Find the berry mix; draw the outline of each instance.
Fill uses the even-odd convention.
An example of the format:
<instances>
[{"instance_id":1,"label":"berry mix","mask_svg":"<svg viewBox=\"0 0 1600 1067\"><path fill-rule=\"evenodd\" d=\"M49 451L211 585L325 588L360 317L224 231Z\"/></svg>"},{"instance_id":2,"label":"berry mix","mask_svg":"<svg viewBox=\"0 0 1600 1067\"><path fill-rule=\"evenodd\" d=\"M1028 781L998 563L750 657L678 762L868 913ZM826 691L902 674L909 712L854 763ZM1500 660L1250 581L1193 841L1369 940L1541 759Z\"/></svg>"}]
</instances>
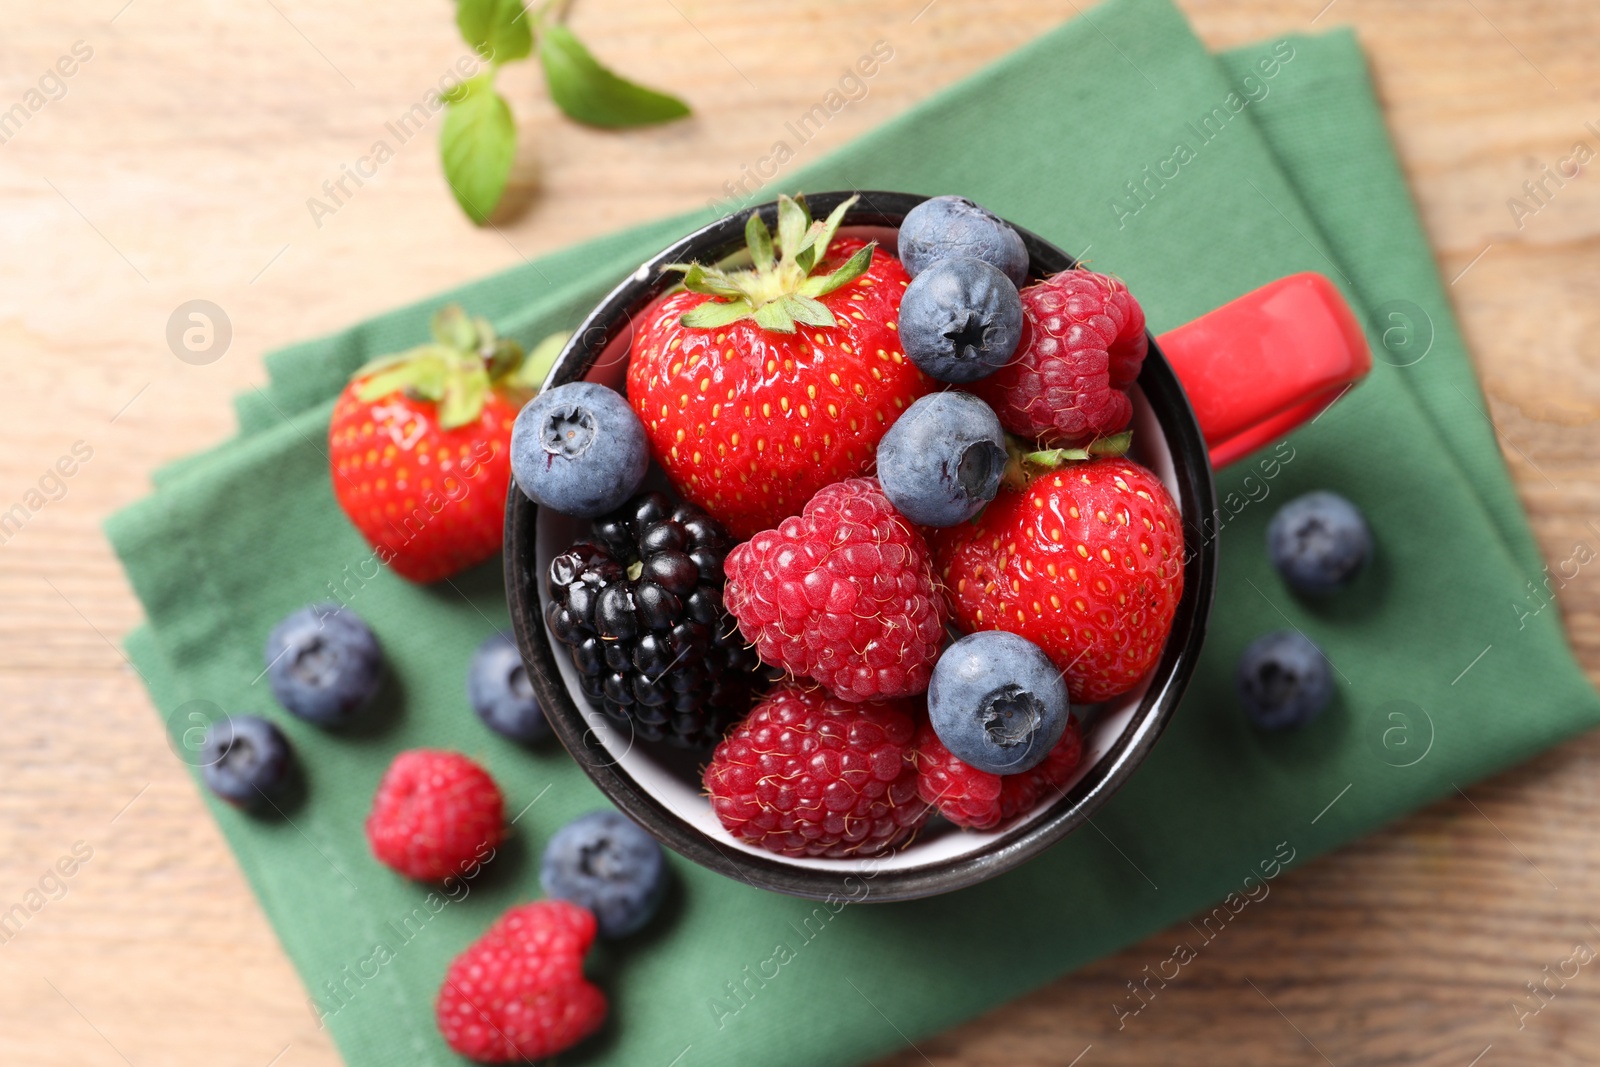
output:
<instances>
[{"instance_id":1,"label":"berry mix","mask_svg":"<svg viewBox=\"0 0 1600 1067\"><path fill-rule=\"evenodd\" d=\"M1183 585L1181 519L1157 477L1128 457L1131 387L1147 351L1143 312L1121 281L1079 268L1032 280L1023 238L995 215L961 197L934 197L909 212L897 234L898 253L837 231L853 199L815 221L801 199L779 198L777 235L756 215L747 223L748 269L679 263L683 283L636 322L623 397L590 382L553 388L521 411L512 432L512 477L541 506L595 520L591 536L555 558L547 578L549 632L569 649L588 700L642 736L711 747L703 783L724 829L748 844L795 857L871 856L905 845L935 812L969 829L996 829L1063 791L1079 765L1083 745L1075 710L1129 693L1149 674L1167 639ZM638 491L652 459L684 503Z\"/></svg>"},{"instance_id":2,"label":"berry mix","mask_svg":"<svg viewBox=\"0 0 1600 1067\"><path fill-rule=\"evenodd\" d=\"M1157 476L1128 457L1131 387L1147 351L1143 311L1120 280L1079 268L1032 279L1022 236L978 204L951 195L924 201L902 221L895 254L837 231L854 198L815 222L801 199L780 198L776 236L754 215L746 228L749 269L677 264L684 281L636 324L625 394L585 381L539 391L565 338L551 338L530 353L452 305L434 317L432 342L361 367L334 405L329 442L334 496L381 560L410 581L436 582L495 554L510 482L541 506L592 522L588 535L554 557L547 575L547 629L569 652L587 701L643 739L708 752L702 783L722 827L745 843L791 857L869 857L905 846L935 813L961 829L995 831L1062 793L1084 755L1079 711L1137 688L1160 657L1183 589L1179 512ZM669 868L659 843L622 814L606 809L578 817L550 836L539 865L545 898L511 908L448 966L435 1004L439 1033L456 1053L486 1064L540 1059L562 1052L603 1027L608 1001L582 970L593 940L626 938L650 923L668 890ZM377 785L365 832L375 860L423 885L475 877L509 835L503 791L479 762L454 751L401 751ZM302 724L337 733L382 710L390 668L375 631L345 605L316 603L285 616L266 637L264 672L277 703ZM1284 505L1268 528L1269 559L1296 594L1325 598L1352 583L1374 550L1360 510L1338 494L1314 491ZM210 725L200 750L203 781L221 800L261 817L293 804L300 778L289 736L265 716L232 715ZM1333 701L1331 663L1302 632L1263 634L1243 652L1235 680L1246 719L1267 732L1304 726ZM466 703L489 732L528 747L551 734L511 635L488 636L466 665ZM654 459L679 498L640 489Z\"/></svg>"}]
</instances>

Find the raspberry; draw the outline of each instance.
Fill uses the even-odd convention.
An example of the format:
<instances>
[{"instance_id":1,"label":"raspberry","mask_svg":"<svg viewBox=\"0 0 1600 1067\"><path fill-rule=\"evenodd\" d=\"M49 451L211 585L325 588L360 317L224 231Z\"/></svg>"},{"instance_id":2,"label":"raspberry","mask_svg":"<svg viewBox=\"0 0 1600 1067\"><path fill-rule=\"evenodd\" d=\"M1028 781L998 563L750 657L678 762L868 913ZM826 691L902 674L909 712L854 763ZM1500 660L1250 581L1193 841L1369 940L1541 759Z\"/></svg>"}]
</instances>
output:
<instances>
[{"instance_id":1,"label":"raspberry","mask_svg":"<svg viewBox=\"0 0 1600 1067\"><path fill-rule=\"evenodd\" d=\"M486 861L504 838L503 797L493 779L471 759L453 752L420 749L399 753L382 779L366 823L366 834L376 859L400 873L420 881L440 881L461 876L475 864Z\"/></svg>"},{"instance_id":2,"label":"raspberry","mask_svg":"<svg viewBox=\"0 0 1600 1067\"><path fill-rule=\"evenodd\" d=\"M929 551L920 533L895 511L875 479L859 478L836 483L815 494L802 513L736 547L727 557L725 601L744 635L765 662L817 680L843 700L860 701L911 696L925 691L942 640L946 606L934 583Z\"/></svg>"},{"instance_id":3,"label":"raspberry","mask_svg":"<svg viewBox=\"0 0 1600 1067\"><path fill-rule=\"evenodd\" d=\"M882 853L907 841L922 826L930 809L916 798L916 771L911 759L915 722L905 702L852 703L788 682L775 690L717 746L703 778L714 808L725 829L747 842L789 856L847 857Z\"/></svg>"},{"instance_id":4,"label":"raspberry","mask_svg":"<svg viewBox=\"0 0 1600 1067\"><path fill-rule=\"evenodd\" d=\"M926 720L918 728L914 753L919 797L956 825L977 830L991 830L1034 808L1041 798L1061 793L1082 758L1082 736L1076 719L1069 719L1066 731L1041 764L1021 774L1000 776L973 768L951 754Z\"/></svg>"},{"instance_id":5,"label":"raspberry","mask_svg":"<svg viewBox=\"0 0 1600 1067\"><path fill-rule=\"evenodd\" d=\"M598 1029L605 1019L608 1004L603 993L583 977L583 958L596 934L596 920L587 909L565 901L542 900L512 908L452 962L436 1001L436 1021L441 1034L452 1050L477 1062L496 1063L542 1059L568 1049Z\"/></svg>"},{"instance_id":6,"label":"raspberry","mask_svg":"<svg viewBox=\"0 0 1600 1067\"><path fill-rule=\"evenodd\" d=\"M1022 290L1023 332L1012 361L993 375L972 385L972 391L990 403L1004 426L1016 434L1064 446L1081 445L1097 437L1118 433L1130 422L1132 407L1125 389L1136 380L1147 351L1144 313L1121 280L1085 270L1068 270Z\"/></svg>"}]
</instances>

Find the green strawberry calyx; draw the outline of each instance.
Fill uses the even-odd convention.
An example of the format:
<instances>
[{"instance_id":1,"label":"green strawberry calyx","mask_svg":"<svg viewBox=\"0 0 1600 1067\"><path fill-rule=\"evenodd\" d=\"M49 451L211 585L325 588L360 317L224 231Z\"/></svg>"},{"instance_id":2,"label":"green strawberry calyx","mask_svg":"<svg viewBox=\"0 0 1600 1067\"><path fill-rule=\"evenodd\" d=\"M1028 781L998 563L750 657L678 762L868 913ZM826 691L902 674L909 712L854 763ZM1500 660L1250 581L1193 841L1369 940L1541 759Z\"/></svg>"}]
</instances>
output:
<instances>
[{"instance_id":1,"label":"green strawberry calyx","mask_svg":"<svg viewBox=\"0 0 1600 1067\"><path fill-rule=\"evenodd\" d=\"M871 265L876 242L867 244L827 275L814 275L849 208L860 198L854 195L836 207L826 220L813 221L802 194L792 198L780 194L778 201L778 232L776 241L759 214L752 213L746 224L745 237L752 264L751 268L731 269L694 263L666 265L663 269L683 272L683 288L715 298L690 310L679 319L684 327L716 328L750 317L763 329L791 335L799 326L832 327L839 325L831 311L817 299L865 275Z\"/></svg>"},{"instance_id":2,"label":"green strawberry calyx","mask_svg":"<svg viewBox=\"0 0 1600 1067\"><path fill-rule=\"evenodd\" d=\"M356 396L367 403L401 391L414 400L436 403L438 425L447 430L476 423L492 390L505 391L521 402L537 393L570 334L552 333L527 353L516 340L498 336L492 325L482 317L470 317L459 305L449 304L435 313L431 322L432 340L414 348L372 360L355 372Z\"/></svg>"},{"instance_id":3,"label":"green strawberry calyx","mask_svg":"<svg viewBox=\"0 0 1600 1067\"><path fill-rule=\"evenodd\" d=\"M1008 461L1001 481L1010 488L1021 488L1039 474L1059 469L1066 464L1098 458L1124 455L1131 445L1133 431L1128 430L1117 434L1096 438L1080 448L1059 448L1038 450L1032 444L1012 435L1007 435Z\"/></svg>"}]
</instances>

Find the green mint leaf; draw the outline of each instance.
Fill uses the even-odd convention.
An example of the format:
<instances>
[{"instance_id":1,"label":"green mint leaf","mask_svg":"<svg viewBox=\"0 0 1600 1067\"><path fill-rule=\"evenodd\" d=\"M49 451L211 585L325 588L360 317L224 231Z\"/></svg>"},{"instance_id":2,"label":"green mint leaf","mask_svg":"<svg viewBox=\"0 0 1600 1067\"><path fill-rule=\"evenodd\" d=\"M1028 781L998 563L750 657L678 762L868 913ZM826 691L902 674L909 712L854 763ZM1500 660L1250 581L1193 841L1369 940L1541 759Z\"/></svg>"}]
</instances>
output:
<instances>
[{"instance_id":1,"label":"green mint leaf","mask_svg":"<svg viewBox=\"0 0 1600 1067\"><path fill-rule=\"evenodd\" d=\"M818 297L830 293L855 280L867 272L870 267L876 241L864 246L855 253L843 264L828 275L808 277L800 288L800 294L810 297Z\"/></svg>"},{"instance_id":2,"label":"green mint leaf","mask_svg":"<svg viewBox=\"0 0 1600 1067\"><path fill-rule=\"evenodd\" d=\"M551 97L564 113L576 121L597 127L616 128L655 124L687 116L691 111L684 102L675 97L649 89L622 78L599 63L568 28L558 23L541 26L538 43L538 55L543 68Z\"/></svg>"},{"instance_id":3,"label":"green mint leaf","mask_svg":"<svg viewBox=\"0 0 1600 1067\"><path fill-rule=\"evenodd\" d=\"M532 52L533 39L531 21L521 0L457 0L457 25L464 39L484 58L499 65L528 56Z\"/></svg>"},{"instance_id":4,"label":"green mint leaf","mask_svg":"<svg viewBox=\"0 0 1600 1067\"><path fill-rule=\"evenodd\" d=\"M753 212L747 221L745 233L747 246L751 254L754 265L759 271L770 271L775 266L774 247L770 232L758 213Z\"/></svg>"},{"instance_id":5,"label":"green mint leaf","mask_svg":"<svg viewBox=\"0 0 1600 1067\"><path fill-rule=\"evenodd\" d=\"M747 300L737 299L724 302L708 301L692 309L680 318L680 324L693 328L714 328L730 324L751 315L752 309Z\"/></svg>"},{"instance_id":6,"label":"green mint leaf","mask_svg":"<svg viewBox=\"0 0 1600 1067\"><path fill-rule=\"evenodd\" d=\"M501 96L492 89L492 71L463 84L471 87L465 98L450 105L441 132L440 150L446 178L459 204L473 221L481 225L487 221L503 195L511 170L516 148L516 130L509 107Z\"/></svg>"}]
</instances>

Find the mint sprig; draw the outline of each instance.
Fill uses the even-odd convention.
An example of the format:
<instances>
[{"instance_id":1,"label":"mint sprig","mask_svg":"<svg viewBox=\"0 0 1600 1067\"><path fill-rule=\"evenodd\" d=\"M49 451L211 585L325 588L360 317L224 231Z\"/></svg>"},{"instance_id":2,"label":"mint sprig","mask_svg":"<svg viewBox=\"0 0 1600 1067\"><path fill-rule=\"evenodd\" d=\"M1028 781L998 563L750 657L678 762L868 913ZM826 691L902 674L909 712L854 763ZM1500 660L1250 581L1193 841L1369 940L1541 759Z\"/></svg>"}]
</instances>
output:
<instances>
[{"instance_id":1,"label":"mint sprig","mask_svg":"<svg viewBox=\"0 0 1600 1067\"><path fill-rule=\"evenodd\" d=\"M681 99L625 79L600 63L561 20L565 5L561 0L545 0L531 13L521 0L457 0L456 23L464 40L491 65L488 70L445 94L448 110L441 134L441 157L447 181L461 207L476 224L486 224L503 197L516 154L516 127L509 104L493 85L500 66L534 55L540 63L551 99L571 119L590 126L612 129L658 124L690 115L690 109Z\"/></svg>"}]
</instances>

